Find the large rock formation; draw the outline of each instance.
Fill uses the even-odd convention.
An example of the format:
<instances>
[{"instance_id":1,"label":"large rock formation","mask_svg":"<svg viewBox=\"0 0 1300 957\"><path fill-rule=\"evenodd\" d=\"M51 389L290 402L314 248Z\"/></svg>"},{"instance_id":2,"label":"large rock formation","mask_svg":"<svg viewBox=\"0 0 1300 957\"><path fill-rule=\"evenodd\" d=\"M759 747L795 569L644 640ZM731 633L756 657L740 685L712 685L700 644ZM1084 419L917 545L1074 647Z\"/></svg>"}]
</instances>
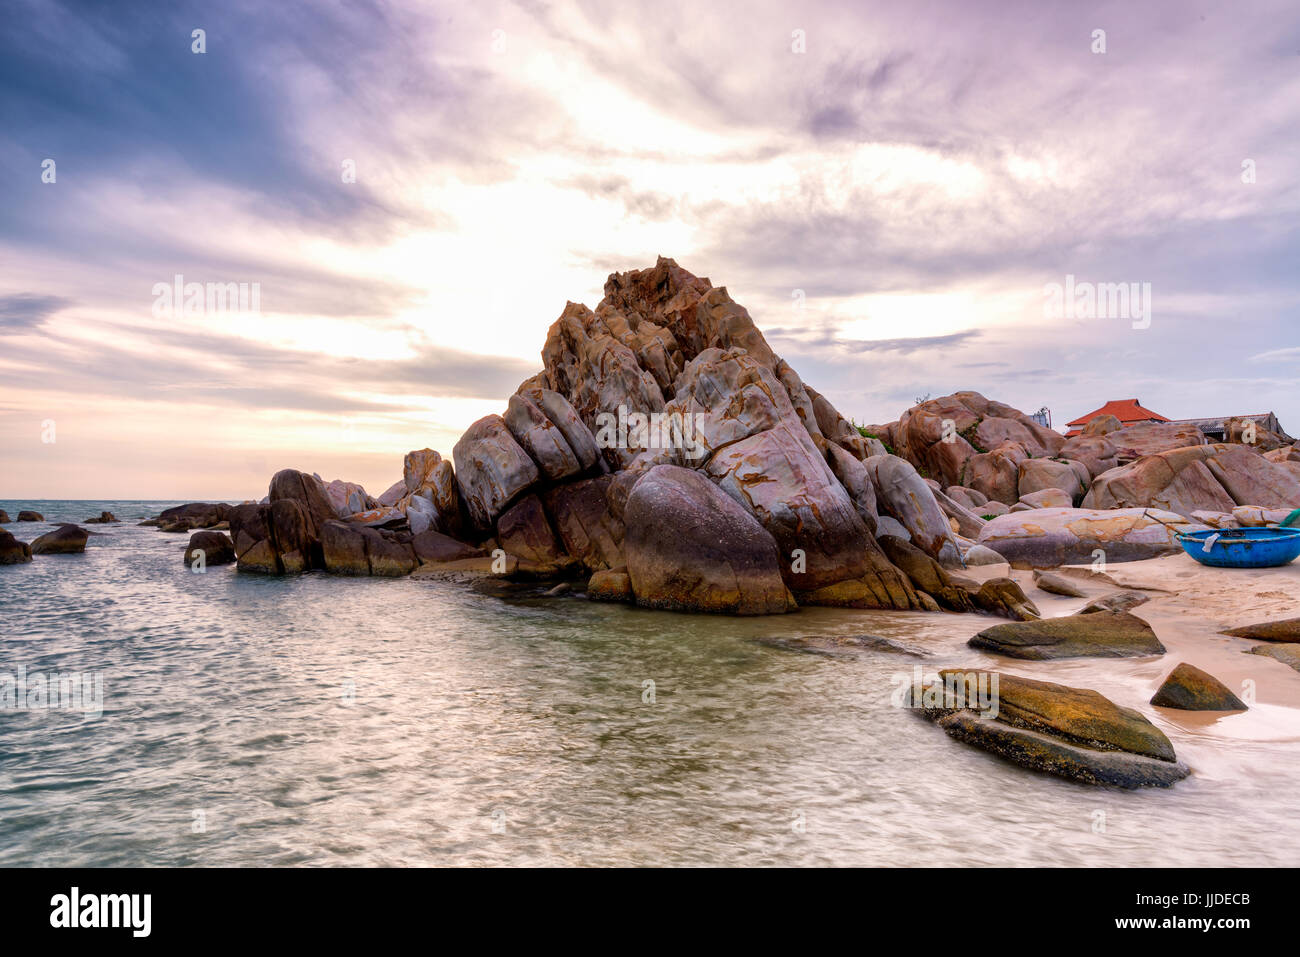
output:
<instances>
[{"instance_id":1,"label":"large rock formation","mask_svg":"<svg viewBox=\"0 0 1300 957\"><path fill-rule=\"evenodd\" d=\"M1202 444L1181 447L1146 455L1128 464L1107 471L1096 479L1082 503L1085 508L1114 509L1136 506L1151 506L1190 517L1193 511L1230 512L1236 506L1256 506L1291 509L1300 501L1300 478L1281 464L1271 461L1249 446L1237 444Z\"/></svg>"},{"instance_id":2,"label":"large rock formation","mask_svg":"<svg viewBox=\"0 0 1300 957\"><path fill-rule=\"evenodd\" d=\"M908 410L890 430L895 452L942 486L963 486L977 490L988 499L1011 505L1018 501L1020 466L1026 459L1056 457L1065 443L1064 437L1004 403L993 401L975 392L965 391L941 398L928 400Z\"/></svg>"}]
</instances>

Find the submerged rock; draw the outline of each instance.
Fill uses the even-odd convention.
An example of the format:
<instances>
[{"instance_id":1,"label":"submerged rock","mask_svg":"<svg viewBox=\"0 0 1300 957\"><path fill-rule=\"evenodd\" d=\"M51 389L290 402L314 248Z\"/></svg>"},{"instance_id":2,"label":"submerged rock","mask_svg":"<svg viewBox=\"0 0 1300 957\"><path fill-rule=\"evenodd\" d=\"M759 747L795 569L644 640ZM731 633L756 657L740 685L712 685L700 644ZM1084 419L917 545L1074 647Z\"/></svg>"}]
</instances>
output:
<instances>
[{"instance_id":1,"label":"submerged rock","mask_svg":"<svg viewBox=\"0 0 1300 957\"><path fill-rule=\"evenodd\" d=\"M34 540L31 544L32 555L43 554L79 554L84 553L89 534L85 530L74 524L63 524Z\"/></svg>"},{"instance_id":2,"label":"submerged rock","mask_svg":"<svg viewBox=\"0 0 1300 957\"><path fill-rule=\"evenodd\" d=\"M1140 657L1164 654L1166 650L1147 622L1127 612L1098 611L1091 614L996 625L979 633L967 642L970 647L994 652L1013 658L1036 660L1048 660L1079 657Z\"/></svg>"},{"instance_id":3,"label":"submerged rock","mask_svg":"<svg viewBox=\"0 0 1300 957\"><path fill-rule=\"evenodd\" d=\"M111 511L101 511L99 518L89 518L84 520L84 524L101 524L116 523L119 521Z\"/></svg>"},{"instance_id":4,"label":"submerged rock","mask_svg":"<svg viewBox=\"0 0 1300 957\"><path fill-rule=\"evenodd\" d=\"M1191 711L1234 711L1247 710L1247 706L1220 681L1201 669L1187 663L1180 663L1170 673L1152 698L1150 703L1157 706Z\"/></svg>"},{"instance_id":5,"label":"submerged rock","mask_svg":"<svg viewBox=\"0 0 1300 957\"><path fill-rule=\"evenodd\" d=\"M927 693L918 702L913 689L911 703L953 737L1029 768L1089 784L1129 788L1172 785L1188 775L1190 769L1178 760L1169 739L1139 712L1115 704L1097 692L1002 673L949 669L940 673L945 683L960 693L933 701ZM994 691L992 702L973 693L974 687Z\"/></svg>"}]
</instances>

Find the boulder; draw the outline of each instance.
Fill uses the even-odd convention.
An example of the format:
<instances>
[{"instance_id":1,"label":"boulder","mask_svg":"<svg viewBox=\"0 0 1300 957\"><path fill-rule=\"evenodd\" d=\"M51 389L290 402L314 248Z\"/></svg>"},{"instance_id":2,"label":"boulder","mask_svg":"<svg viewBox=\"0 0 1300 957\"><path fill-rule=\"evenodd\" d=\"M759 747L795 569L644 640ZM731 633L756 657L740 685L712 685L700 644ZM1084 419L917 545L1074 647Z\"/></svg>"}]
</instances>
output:
<instances>
[{"instance_id":1,"label":"boulder","mask_svg":"<svg viewBox=\"0 0 1300 957\"><path fill-rule=\"evenodd\" d=\"M774 537L744 508L696 471L662 464L644 473L631 492L625 509L627 570L638 606L679 611L718 612L746 615L781 613L795 607L782 578L780 557Z\"/></svg>"},{"instance_id":2,"label":"boulder","mask_svg":"<svg viewBox=\"0 0 1300 957\"><path fill-rule=\"evenodd\" d=\"M400 577L411 573L418 565L414 545L384 535L380 530L346 522L334 520L322 524L320 542L325 570L333 574L356 576Z\"/></svg>"},{"instance_id":3,"label":"boulder","mask_svg":"<svg viewBox=\"0 0 1300 957\"><path fill-rule=\"evenodd\" d=\"M996 625L979 633L968 641L969 646L1014 658L1032 660L1049 660L1083 657L1141 657L1164 654L1165 650L1148 623L1127 612L1098 611L1090 614Z\"/></svg>"},{"instance_id":4,"label":"boulder","mask_svg":"<svg viewBox=\"0 0 1300 957\"><path fill-rule=\"evenodd\" d=\"M482 557L487 554L483 549L463 543L435 530L429 530L412 536L411 544L418 562L443 562Z\"/></svg>"},{"instance_id":5,"label":"boulder","mask_svg":"<svg viewBox=\"0 0 1300 957\"><path fill-rule=\"evenodd\" d=\"M1182 710L1199 711L1238 711L1247 710L1247 706L1220 681L1201 669L1187 663L1180 663L1170 673L1150 701L1151 705Z\"/></svg>"},{"instance_id":6,"label":"boulder","mask_svg":"<svg viewBox=\"0 0 1300 957\"><path fill-rule=\"evenodd\" d=\"M961 486L954 485L948 487L945 491L950 498L966 508L978 514L981 507L988 502L987 496L977 490Z\"/></svg>"},{"instance_id":7,"label":"boulder","mask_svg":"<svg viewBox=\"0 0 1300 957\"><path fill-rule=\"evenodd\" d=\"M210 528L228 520L233 507L225 503L189 503L163 510L154 522L162 531L182 532L197 528Z\"/></svg>"},{"instance_id":8,"label":"boulder","mask_svg":"<svg viewBox=\"0 0 1300 957\"><path fill-rule=\"evenodd\" d=\"M844 487L869 533L875 535L879 521L877 502L873 483L862 462L840 446L831 444L828 448L828 462L834 475Z\"/></svg>"},{"instance_id":9,"label":"boulder","mask_svg":"<svg viewBox=\"0 0 1300 957\"><path fill-rule=\"evenodd\" d=\"M95 518L89 518L84 520L83 524L103 524L116 523L119 521L111 511L101 511L99 517Z\"/></svg>"},{"instance_id":10,"label":"boulder","mask_svg":"<svg viewBox=\"0 0 1300 957\"><path fill-rule=\"evenodd\" d=\"M1115 593L1092 600L1080 610L1077 614L1089 614L1101 611L1126 612L1150 600L1149 597L1136 592L1129 591Z\"/></svg>"},{"instance_id":11,"label":"boulder","mask_svg":"<svg viewBox=\"0 0 1300 957\"><path fill-rule=\"evenodd\" d=\"M545 478L552 481L560 481L577 475L584 468L559 428L525 395L517 394L510 397L504 419L506 425L517 442L532 458Z\"/></svg>"},{"instance_id":12,"label":"boulder","mask_svg":"<svg viewBox=\"0 0 1300 957\"><path fill-rule=\"evenodd\" d=\"M913 587L929 595L943 608L958 612L972 612L975 607L972 596L951 578L945 569L933 558L909 542L889 536L881 536L877 541L889 561L908 576Z\"/></svg>"},{"instance_id":13,"label":"boulder","mask_svg":"<svg viewBox=\"0 0 1300 957\"><path fill-rule=\"evenodd\" d=\"M1227 629L1220 633L1227 635L1237 637L1287 643L1300 643L1300 618L1290 618L1273 621L1263 622Z\"/></svg>"},{"instance_id":14,"label":"boulder","mask_svg":"<svg viewBox=\"0 0 1300 957\"><path fill-rule=\"evenodd\" d=\"M397 481L376 499L376 507L390 507L394 506L403 498L408 494L405 479Z\"/></svg>"},{"instance_id":15,"label":"boulder","mask_svg":"<svg viewBox=\"0 0 1300 957\"><path fill-rule=\"evenodd\" d=\"M1237 506L1230 511L1233 527L1263 527L1271 525L1280 525L1289 515L1292 509L1269 509L1256 506Z\"/></svg>"},{"instance_id":16,"label":"boulder","mask_svg":"<svg viewBox=\"0 0 1300 957\"><path fill-rule=\"evenodd\" d=\"M501 416L489 415L473 423L453 448L454 469L459 496L475 526L483 530L491 529L503 511L523 492L539 481L540 474L533 460L516 441Z\"/></svg>"},{"instance_id":17,"label":"boulder","mask_svg":"<svg viewBox=\"0 0 1300 957\"><path fill-rule=\"evenodd\" d=\"M16 520L18 522L43 522L44 518L42 514L31 510L19 510Z\"/></svg>"},{"instance_id":18,"label":"boulder","mask_svg":"<svg viewBox=\"0 0 1300 957\"><path fill-rule=\"evenodd\" d=\"M1051 459L1026 459L1020 462L1018 468L1018 491L1021 501L1025 501L1028 494L1051 490L1056 491L1065 498L1063 504L1067 507L1076 504L1085 492L1085 482L1081 480L1077 471L1070 463Z\"/></svg>"},{"instance_id":19,"label":"boulder","mask_svg":"<svg viewBox=\"0 0 1300 957\"><path fill-rule=\"evenodd\" d=\"M1083 436L1094 437L1104 436L1124 428L1121 420L1113 414L1099 414L1089 419L1082 431Z\"/></svg>"},{"instance_id":20,"label":"boulder","mask_svg":"<svg viewBox=\"0 0 1300 957\"><path fill-rule=\"evenodd\" d=\"M962 559L967 566L976 566L1002 564L1007 561L1000 554L984 546L976 544L965 551Z\"/></svg>"},{"instance_id":21,"label":"boulder","mask_svg":"<svg viewBox=\"0 0 1300 957\"><path fill-rule=\"evenodd\" d=\"M1170 740L1138 711L1120 706L1096 692L1007 674L949 669L938 674L943 689L936 692L911 690L911 703L954 738L1031 769L1090 784L1128 788L1171 785L1189 774L1188 766L1178 761ZM971 688L996 689L997 708L995 716L978 695Z\"/></svg>"},{"instance_id":22,"label":"boulder","mask_svg":"<svg viewBox=\"0 0 1300 957\"><path fill-rule=\"evenodd\" d=\"M1059 488L1047 488L1022 495L1018 505L1027 506L1031 509L1054 508L1070 508L1073 503L1071 496ZM1019 510L1013 506L1012 511Z\"/></svg>"},{"instance_id":23,"label":"boulder","mask_svg":"<svg viewBox=\"0 0 1300 957\"><path fill-rule=\"evenodd\" d=\"M337 517L345 518L353 514L367 510L375 504L361 485L337 479L323 485L326 497L333 508Z\"/></svg>"},{"instance_id":24,"label":"boulder","mask_svg":"<svg viewBox=\"0 0 1300 957\"><path fill-rule=\"evenodd\" d=\"M872 562L881 556L850 498L802 428L795 422L787 421L715 452L704 469L724 491L758 520L777 542L785 580L802 600L815 604L830 598L830 593L816 594L824 587L878 573Z\"/></svg>"},{"instance_id":25,"label":"boulder","mask_svg":"<svg viewBox=\"0 0 1300 957\"><path fill-rule=\"evenodd\" d=\"M625 568L599 570L593 573L587 585L586 593L589 600L604 602L630 602L635 600L630 576Z\"/></svg>"},{"instance_id":26,"label":"boulder","mask_svg":"<svg viewBox=\"0 0 1300 957\"><path fill-rule=\"evenodd\" d=\"M946 564L960 564L960 554L955 543L952 530L932 491L910 463L897 456L886 455L869 457L863 464L875 490L878 507L898 520L909 531L911 542L931 556Z\"/></svg>"},{"instance_id":27,"label":"boulder","mask_svg":"<svg viewBox=\"0 0 1300 957\"><path fill-rule=\"evenodd\" d=\"M272 477L268 492L268 504L272 506L281 501L291 501L298 504L302 519L302 527L307 537L316 538L323 523L337 518L337 513L326 495L323 483L314 476L292 469L285 469L278 472ZM292 511L282 508L279 514L287 521Z\"/></svg>"},{"instance_id":28,"label":"boulder","mask_svg":"<svg viewBox=\"0 0 1300 957\"><path fill-rule=\"evenodd\" d=\"M988 501L978 509L980 517L986 522L1000 515L1007 514L1011 509L1005 504L998 501Z\"/></svg>"},{"instance_id":29,"label":"boulder","mask_svg":"<svg viewBox=\"0 0 1300 957\"><path fill-rule=\"evenodd\" d=\"M1036 570L1033 573L1034 584L1041 590L1053 594L1066 597L1085 597L1085 593L1067 579L1061 576Z\"/></svg>"},{"instance_id":30,"label":"boulder","mask_svg":"<svg viewBox=\"0 0 1300 957\"><path fill-rule=\"evenodd\" d=\"M1275 659L1300 673L1300 645L1292 644L1264 644L1252 646L1248 653L1267 656Z\"/></svg>"},{"instance_id":31,"label":"boulder","mask_svg":"<svg viewBox=\"0 0 1300 957\"><path fill-rule=\"evenodd\" d=\"M0 530L0 565L27 563L32 560L32 551L30 544L19 541L8 530Z\"/></svg>"},{"instance_id":32,"label":"boulder","mask_svg":"<svg viewBox=\"0 0 1300 957\"><path fill-rule=\"evenodd\" d=\"M592 571L626 566L623 552L624 524L611 503L614 480L612 476L604 475L591 479L582 479L549 489L543 496L543 501L566 552Z\"/></svg>"},{"instance_id":33,"label":"boulder","mask_svg":"<svg viewBox=\"0 0 1300 957\"><path fill-rule=\"evenodd\" d=\"M12 521L6 510L0 509L0 524L7 524Z\"/></svg>"},{"instance_id":34,"label":"boulder","mask_svg":"<svg viewBox=\"0 0 1300 957\"><path fill-rule=\"evenodd\" d=\"M89 537L85 530L74 524L61 524L51 531L35 539L30 545L31 555L50 554L83 554Z\"/></svg>"},{"instance_id":35,"label":"boulder","mask_svg":"<svg viewBox=\"0 0 1300 957\"><path fill-rule=\"evenodd\" d=\"M1106 438L1116 450L1116 454L1120 463L1132 461L1144 456L1187 447L1207 444L1207 438L1195 424L1145 422L1135 424L1107 433Z\"/></svg>"},{"instance_id":36,"label":"boulder","mask_svg":"<svg viewBox=\"0 0 1300 957\"><path fill-rule=\"evenodd\" d=\"M576 411L564 396L550 389L538 388L525 393L559 431L570 449L577 458L582 471L589 471L603 461L594 437Z\"/></svg>"},{"instance_id":37,"label":"boulder","mask_svg":"<svg viewBox=\"0 0 1300 957\"><path fill-rule=\"evenodd\" d=\"M236 557L233 542L226 534L217 531L201 530L192 534L184 554L184 564L190 568L198 558L197 552L202 552L204 566L214 566L235 563Z\"/></svg>"},{"instance_id":38,"label":"boulder","mask_svg":"<svg viewBox=\"0 0 1300 957\"><path fill-rule=\"evenodd\" d=\"M1082 434L1068 438L1059 453L1062 459L1080 463L1088 470L1090 480L1119 464L1117 450L1109 440L1099 435Z\"/></svg>"},{"instance_id":39,"label":"boulder","mask_svg":"<svg viewBox=\"0 0 1300 957\"><path fill-rule=\"evenodd\" d=\"M1013 619L1017 621L1035 621L1041 617L1039 610L1024 594L1018 583L1008 577L994 577L972 589L968 583L965 587L972 593L975 605L987 613Z\"/></svg>"},{"instance_id":40,"label":"boulder","mask_svg":"<svg viewBox=\"0 0 1300 957\"><path fill-rule=\"evenodd\" d=\"M544 564L559 564L567 562L568 556L557 539L538 495L528 494L502 514L497 524L497 537L504 551L523 560Z\"/></svg>"},{"instance_id":41,"label":"boulder","mask_svg":"<svg viewBox=\"0 0 1300 957\"><path fill-rule=\"evenodd\" d=\"M1154 509L1129 508L1114 510L1043 508L999 516L988 522L978 536L978 542L998 552L1008 560L1039 568L1093 562L1097 550L1103 552L1107 562L1133 561L1182 551L1175 537L1176 532L1196 528L1179 515Z\"/></svg>"}]
</instances>

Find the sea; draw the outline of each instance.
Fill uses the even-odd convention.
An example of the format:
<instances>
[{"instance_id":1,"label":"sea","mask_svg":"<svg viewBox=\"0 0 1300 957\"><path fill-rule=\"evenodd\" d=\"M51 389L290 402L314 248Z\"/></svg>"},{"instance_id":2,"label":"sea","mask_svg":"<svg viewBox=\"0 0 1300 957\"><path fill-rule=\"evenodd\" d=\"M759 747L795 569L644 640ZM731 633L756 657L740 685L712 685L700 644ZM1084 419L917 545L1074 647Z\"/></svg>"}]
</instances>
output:
<instances>
[{"instance_id":1,"label":"sea","mask_svg":"<svg viewBox=\"0 0 1300 957\"><path fill-rule=\"evenodd\" d=\"M725 866L1290 865L1300 844L1300 748L1295 734L1245 735L1175 726L1147 704L1157 664L1114 661L1059 664L1067 683L1095 688L1146 714L1168 733L1193 775L1168 790L1104 790L1029 771L958 742L896 701L901 685L943 666L1007 666L964 645L991 620L981 616L818 609L759 619L671 614L564 597L489 597L455 582L346 578L317 573L273 579L216 566L194 574L182 562L188 536L137 525L175 501L0 501L13 518L21 508L42 512L48 522L3 526L27 542L59 521L81 521L108 509L121 523L95 526L84 555L36 556L32 564L0 566L0 682L46 683L47 695L0 707L0 866L137 866L718 865ZM1294 709L1261 705L1271 728L1295 728ZM99 693L68 696L51 675Z\"/></svg>"}]
</instances>

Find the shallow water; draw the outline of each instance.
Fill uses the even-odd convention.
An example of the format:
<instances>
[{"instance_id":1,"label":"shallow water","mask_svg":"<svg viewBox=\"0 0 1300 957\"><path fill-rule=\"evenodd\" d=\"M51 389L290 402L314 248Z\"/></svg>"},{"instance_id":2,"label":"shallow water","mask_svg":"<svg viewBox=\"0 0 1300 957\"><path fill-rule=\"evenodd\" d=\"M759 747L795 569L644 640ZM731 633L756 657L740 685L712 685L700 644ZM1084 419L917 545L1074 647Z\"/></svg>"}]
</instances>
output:
<instances>
[{"instance_id":1,"label":"shallow water","mask_svg":"<svg viewBox=\"0 0 1300 957\"><path fill-rule=\"evenodd\" d=\"M129 524L97 526L84 556L37 556L31 565L0 566L0 672L87 671L104 675L104 711L99 718L63 711L0 711L0 865L435 865L439 864L1124 865L1294 864L1300 839L1294 796L1300 788L1300 711L1263 703L1244 716L1176 727L1145 703L1171 662L1062 662L1004 669L1094 687L1153 718L1194 771L1173 789L1130 792L1097 789L1030 772L949 739L941 730L890 702L895 675L909 681L913 667L995 663L962 647L990 619L968 616L816 610L762 620L673 615L561 598L505 603L448 583L336 578L318 573L278 580L238 574L230 566L192 575L181 563L187 537L130 525L173 502L0 502L3 509L35 508L51 520L81 520L108 508ZM772 638L872 634L932 653L925 661L886 650L823 656L772 645ZM6 525L28 542L48 526Z\"/></svg>"}]
</instances>

